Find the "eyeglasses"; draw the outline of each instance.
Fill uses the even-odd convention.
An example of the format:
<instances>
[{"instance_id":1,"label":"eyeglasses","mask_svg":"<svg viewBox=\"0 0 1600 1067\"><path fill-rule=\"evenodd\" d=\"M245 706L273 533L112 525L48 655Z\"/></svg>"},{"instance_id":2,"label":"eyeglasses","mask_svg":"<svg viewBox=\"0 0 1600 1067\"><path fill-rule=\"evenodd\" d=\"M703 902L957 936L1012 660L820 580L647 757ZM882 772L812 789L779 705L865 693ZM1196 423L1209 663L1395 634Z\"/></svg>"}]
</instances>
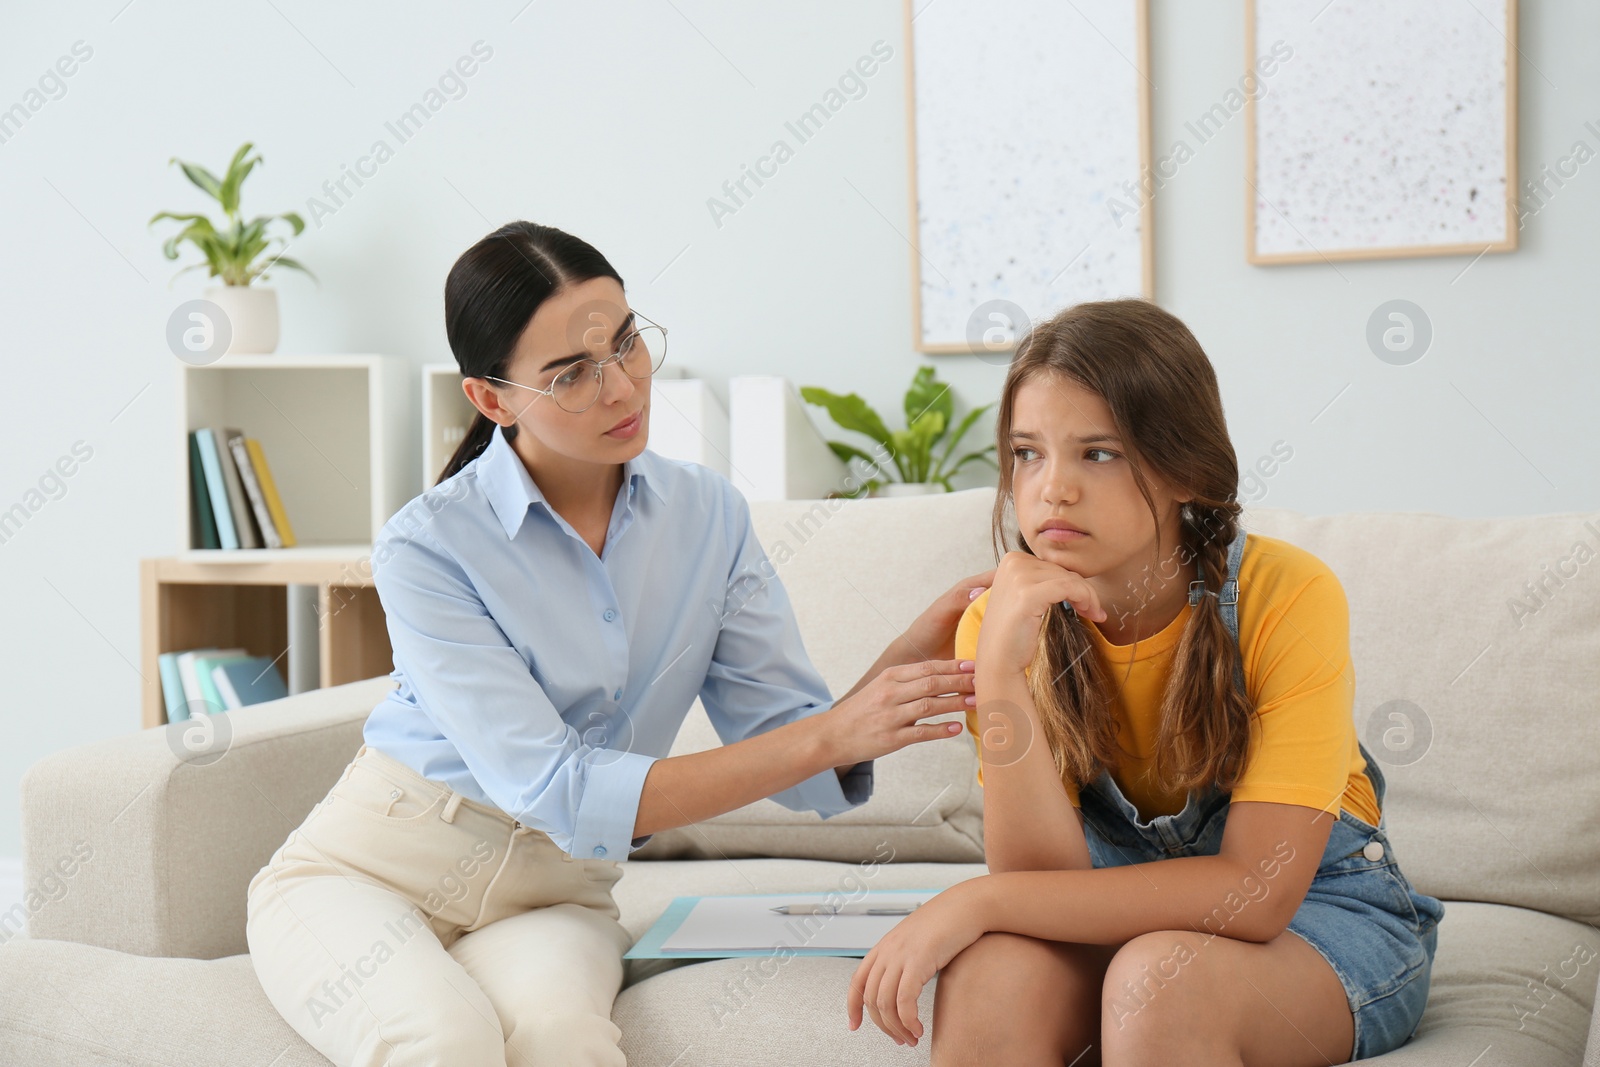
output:
<instances>
[{"instance_id":1,"label":"eyeglasses","mask_svg":"<svg viewBox=\"0 0 1600 1067\"><path fill-rule=\"evenodd\" d=\"M558 373L547 388L542 389L492 376L482 376L487 380L513 386L551 397L560 408L571 413L580 413L593 404L600 395L604 366L614 361L632 378L647 379L663 364L667 346L667 330L640 313L634 312L634 316L645 321L648 325L634 329L621 341L613 354L602 361L584 357Z\"/></svg>"}]
</instances>

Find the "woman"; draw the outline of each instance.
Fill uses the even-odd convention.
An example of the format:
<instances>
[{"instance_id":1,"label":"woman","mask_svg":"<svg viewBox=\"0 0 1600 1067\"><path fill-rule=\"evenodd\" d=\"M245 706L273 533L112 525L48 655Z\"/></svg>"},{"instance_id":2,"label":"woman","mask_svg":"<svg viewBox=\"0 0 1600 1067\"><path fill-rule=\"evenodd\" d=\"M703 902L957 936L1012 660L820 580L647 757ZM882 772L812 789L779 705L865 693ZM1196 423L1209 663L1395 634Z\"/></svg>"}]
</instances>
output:
<instances>
[{"instance_id":1,"label":"woman","mask_svg":"<svg viewBox=\"0 0 1600 1067\"><path fill-rule=\"evenodd\" d=\"M1238 466L1210 361L1182 322L1142 299L1072 306L1030 331L1005 379L996 425L1003 466L992 526L997 546L1004 543L1003 513L1010 504L1021 540L959 624L955 652L976 659L978 708L967 717L980 747L988 873L938 895L896 926L859 965L846 1000L850 1028L860 1025L862 1008L899 1043L918 1043L917 993L937 972L931 1062L1265 1064L1312 1067L1376 1057L1406 1042L1425 1010L1443 902L1415 890L1399 867L1383 821L1384 775L1355 733L1348 605L1337 575L1316 556L1290 543L1239 529Z\"/></svg>"},{"instance_id":2,"label":"woman","mask_svg":"<svg viewBox=\"0 0 1600 1067\"><path fill-rule=\"evenodd\" d=\"M872 791L873 759L913 743L959 734L959 723L919 724L919 719L971 706L973 664L951 660L955 622L990 574L963 580L933 603L844 696L834 701L803 649L787 595L754 534L746 501L721 474L647 451L651 376L664 354L665 332L628 306L621 277L591 245L553 228L516 221L480 240L453 265L444 290L447 334L477 416L438 484L386 524L374 548L375 583L387 616L398 686L368 717L363 745L338 782L250 883L247 933L253 963L271 1002L306 1040L337 1065L625 1063L610 1015L629 941L612 894L626 858L656 832L709 818L765 797L828 817L863 803ZM665 755L697 695L725 746L676 758Z\"/></svg>"}]
</instances>

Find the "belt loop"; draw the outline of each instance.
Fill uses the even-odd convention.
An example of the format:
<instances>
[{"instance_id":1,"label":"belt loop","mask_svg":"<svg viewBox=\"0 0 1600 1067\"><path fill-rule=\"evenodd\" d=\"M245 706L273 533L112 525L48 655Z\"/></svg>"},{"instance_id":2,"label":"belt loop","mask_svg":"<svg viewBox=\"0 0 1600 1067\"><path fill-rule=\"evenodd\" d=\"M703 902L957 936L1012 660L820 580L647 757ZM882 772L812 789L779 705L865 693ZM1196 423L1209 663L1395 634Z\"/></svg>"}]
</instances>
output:
<instances>
[{"instance_id":1,"label":"belt loop","mask_svg":"<svg viewBox=\"0 0 1600 1067\"><path fill-rule=\"evenodd\" d=\"M457 811L463 798L461 793L452 792L442 812L441 817L446 823L453 823Z\"/></svg>"}]
</instances>

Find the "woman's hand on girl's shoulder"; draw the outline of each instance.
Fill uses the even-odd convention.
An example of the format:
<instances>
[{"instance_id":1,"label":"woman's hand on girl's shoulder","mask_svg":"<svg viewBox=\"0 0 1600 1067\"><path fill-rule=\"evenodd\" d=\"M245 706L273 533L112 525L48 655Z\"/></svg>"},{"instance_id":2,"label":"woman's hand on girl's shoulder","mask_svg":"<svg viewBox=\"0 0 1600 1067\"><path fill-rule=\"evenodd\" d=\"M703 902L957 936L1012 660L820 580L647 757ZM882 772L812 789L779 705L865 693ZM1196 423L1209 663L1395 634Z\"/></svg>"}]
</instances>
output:
<instances>
[{"instance_id":1,"label":"woman's hand on girl's shoulder","mask_svg":"<svg viewBox=\"0 0 1600 1067\"><path fill-rule=\"evenodd\" d=\"M955 583L930 604L904 633L904 642L921 659L949 659L954 657L954 638L957 627L968 606L991 584L996 570L990 570L966 577Z\"/></svg>"},{"instance_id":2,"label":"woman's hand on girl's shoulder","mask_svg":"<svg viewBox=\"0 0 1600 1067\"><path fill-rule=\"evenodd\" d=\"M931 660L887 667L860 690L840 701L819 716L831 736L832 766L850 765L883 756L917 742L949 738L962 732L959 722L927 723L920 721L932 716L970 710L966 700L974 694L975 665L957 660Z\"/></svg>"},{"instance_id":3,"label":"woman's hand on girl's shoulder","mask_svg":"<svg viewBox=\"0 0 1600 1067\"><path fill-rule=\"evenodd\" d=\"M977 658L986 675L994 671L1019 673L1033 661L1043 617L1052 605L1066 602L1080 615L1099 622L1107 618L1096 591L1081 574L1028 553L1013 550L1004 556L996 569L979 632Z\"/></svg>"}]
</instances>

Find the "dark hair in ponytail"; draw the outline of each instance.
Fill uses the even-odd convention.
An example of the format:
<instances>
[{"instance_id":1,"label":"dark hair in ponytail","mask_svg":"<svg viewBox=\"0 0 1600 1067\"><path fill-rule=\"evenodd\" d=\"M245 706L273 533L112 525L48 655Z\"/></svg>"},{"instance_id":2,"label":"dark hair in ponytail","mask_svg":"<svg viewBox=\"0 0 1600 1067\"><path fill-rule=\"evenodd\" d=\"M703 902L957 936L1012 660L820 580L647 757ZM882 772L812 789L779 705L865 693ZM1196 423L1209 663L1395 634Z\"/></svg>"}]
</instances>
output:
<instances>
[{"instance_id":1,"label":"dark hair in ponytail","mask_svg":"<svg viewBox=\"0 0 1600 1067\"><path fill-rule=\"evenodd\" d=\"M602 254L585 241L556 228L521 220L510 222L481 239L460 256L449 271L445 284L444 303L447 340L464 377L505 377L516 343L540 305L549 297L571 285L602 277L623 280ZM497 425L478 411L462 441L437 480L441 482L454 475L488 446ZM506 438L514 437L516 427L506 427Z\"/></svg>"},{"instance_id":2,"label":"dark hair in ponytail","mask_svg":"<svg viewBox=\"0 0 1600 1067\"><path fill-rule=\"evenodd\" d=\"M1167 486L1194 497L1180 507L1179 544L1158 546L1146 573L1165 583L1160 571L1171 561L1199 560L1206 589L1218 593L1226 576L1227 550L1238 531L1238 464L1227 430L1214 369L1196 339L1179 319L1149 301L1126 299L1079 303L1034 326L1021 341L1002 388L995 429L1001 457L1011 456L1010 433L1017 389L1025 380L1060 376L1101 396L1109 408L1131 464L1134 481L1159 526L1147 471L1156 472ZM1180 638L1160 710L1153 769L1162 788L1180 792L1210 783L1230 793L1244 769L1255 711L1232 681L1240 650L1227 632L1216 596L1201 596ZM1059 774L1081 787L1120 762L1111 680L1092 648L1085 624L1071 609L1056 603L1044 618L1028 684ZM1002 462L992 524L997 560L1005 549L1007 505L1013 506L1013 464ZM1033 552L1023 540L1017 549Z\"/></svg>"}]
</instances>

